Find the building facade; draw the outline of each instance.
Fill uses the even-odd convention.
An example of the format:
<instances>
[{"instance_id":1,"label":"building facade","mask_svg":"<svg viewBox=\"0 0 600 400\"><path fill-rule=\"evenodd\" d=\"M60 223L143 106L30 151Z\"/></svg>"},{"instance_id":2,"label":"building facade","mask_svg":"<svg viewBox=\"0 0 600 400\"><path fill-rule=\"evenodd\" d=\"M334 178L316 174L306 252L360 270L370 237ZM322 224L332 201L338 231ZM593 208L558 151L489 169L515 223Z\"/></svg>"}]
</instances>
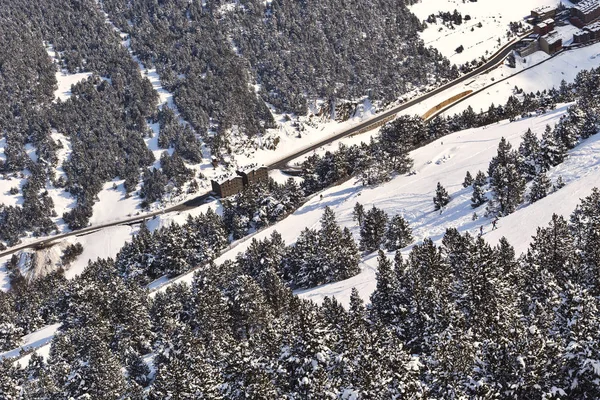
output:
<instances>
[{"instance_id":1,"label":"building facade","mask_svg":"<svg viewBox=\"0 0 600 400\"><path fill-rule=\"evenodd\" d=\"M256 184L259 182L267 182L269 178L268 173L268 168L264 166L257 167L253 166L252 167L236 171L236 175L224 177L220 179L211 180L212 191L222 198L228 197L240 193L246 186Z\"/></svg>"},{"instance_id":2,"label":"building facade","mask_svg":"<svg viewBox=\"0 0 600 400\"><path fill-rule=\"evenodd\" d=\"M562 49L562 39L555 30L541 37L540 38L539 42L540 46L540 49L550 55L554 54Z\"/></svg>"},{"instance_id":3,"label":"building facade","mask_svg":"<svg viewBox=\"0 0 600 400\"><path fill-rule=\"evenodd\" d=\"M264 182L268 181L268 167L262 166L254 169L242 170L235 171L237 174L242 177L245 186L251 184L258 182Z\"/></svg>"},{"instance_id":4,"label":"building facade","mask_svg":"<svg viewBox=\"0 0 600 400\"><path fill-rule=\"evenodd\" d=\"M242 177L238 176L233 176L220 180L211 180L212 191L222 198L228 197L235 194L239 193L243 190L244 186Z\"/></svg>"},{"instance_id":5,"label":"building facade","mask_svg":"<svg viewBox=\"0 0 600 400\"><path fill-rule=\"evenodd\" d=\"M571 9L571 15L573 19L577 19L581 21L584 25L589 23L599 18L600 18L600 0L585 0L575 5ZM574 24L578 27L580 25Z\"/></svg>"}]
</instances>

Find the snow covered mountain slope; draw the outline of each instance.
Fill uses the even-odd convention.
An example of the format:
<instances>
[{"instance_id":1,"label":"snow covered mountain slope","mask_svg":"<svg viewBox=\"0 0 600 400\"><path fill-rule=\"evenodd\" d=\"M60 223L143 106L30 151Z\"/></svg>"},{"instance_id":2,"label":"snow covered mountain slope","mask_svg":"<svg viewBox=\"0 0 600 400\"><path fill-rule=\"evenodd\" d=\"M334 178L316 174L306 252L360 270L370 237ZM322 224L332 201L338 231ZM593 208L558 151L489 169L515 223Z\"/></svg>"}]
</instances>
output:
<instances>
[{"instance_id":1,"label":"snow covered mountain slope","mask_svg":"<svg viewBox=\"0 0 600 400\"><path fill-rule=\"evenodd\" d=\"M291 244L305 227L318 227L320 218L325 206L329 206L335 211L338 223L349 228L358 239L358 227L352 216L354 206L358 201L367 209L373 206L383 209L390 217L399 214L405 217L411 225L416 244L427 237L439 242L447 228L454 227L463 232L468 231L476 235L483 224L486 239L493 243L503 236L516 246L517 253L525 250L536 227L547 223L553 211L569 215L580 198L590 193L593 186L600 184L600 159L596 154L600 138L592 137L574 149L565 163L552 170L548 175L554 181L561 175L567 186L533 205L524 205L515 213L499 221L499 229L490 234L491 220L484 217L485 205L473 210L470 200L472 188L462 188L462 182L467 171L474 175L478 170L487 171L489 161L496 153L499 141L503 136L516 148L520 142L521 135L529 128L540 137L546 125L554 125L566 111L567 104L545 114L511 123L505 121L485 127L456 132L412 152L416 174L397 176L390 182L374 187L363 187L355 179L324 191L322 200L318 194L292 215L276 225L258 233L254 237L261 240L277 229L287 244ZM361 274L347 280L297 292L300 296L320 302L325 296L335 296L344 304L348 304L351 288L356 287L363 298L367 301L375 286L376 254L371 254L363 258ZM432 200L437 182L441 182L449 192L452 200L442 213L435 211ZM245 241L217 259L217 263L234 258L237 253L246 249L251 241ZM190 282L194 275L190 273L174 281ZM480 217L473 221L474 211ZM551 201L554 207L547 207Z\"/></svg>"},{"instance_id":2,"label":"snow covered mountain slope","mask_svg":"<svg viewBox=\"0 0 600 400\"><path fill-rule=\"evenodd\" d=\"M554 0L532 0L518 1L512 0L501 2L482 0L478 1L474 0L467 1L453 0L423 0L411 6L409 10L422 20L426 20L432 14L436 15L440 12L453 13L455 10L463 16L463 24L455 25L451 28L438 17L436 23L428 23L428 27L420 34L421 39L428 45L437 49L453 63L460 64L474 60L484 55L492 53L503 44L510 40L507 36L509 29L509 23L522 21L534 8L545 5L556 6L558 2ZM464 50L457 54L456 49L462 45ZM571 2L563 1L562 3L568 6ZM467 15L471 19L465 20Z\"/></svg>"}]
</instances>

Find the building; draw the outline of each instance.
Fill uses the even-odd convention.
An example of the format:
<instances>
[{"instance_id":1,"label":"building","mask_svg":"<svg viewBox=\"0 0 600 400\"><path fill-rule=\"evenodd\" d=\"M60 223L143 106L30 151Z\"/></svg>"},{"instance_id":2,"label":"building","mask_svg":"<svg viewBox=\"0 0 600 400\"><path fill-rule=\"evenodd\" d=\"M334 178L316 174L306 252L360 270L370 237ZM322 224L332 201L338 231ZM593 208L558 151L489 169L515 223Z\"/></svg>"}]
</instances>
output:
<instances>
[{"instance_id":1,"label":"building","mask_svg":"<svg viewBox=\"0 0 600 400\"><path fill-rule=\"evenodd\" d=\"M554 54L562 49L562 39L555 30L541 37L540 37L539 41L540 49L550 55Z\"/></svg>"},{"instance_id":2,"label":"building","mask_svg":"<svg viewBox=\"0 0 600 400\"><path fill-rule=\"evenodd\" d=\"M573 43L585 43L589 41L596 40L600 40L600 21L584 27L580 30L574 33L573 38Z\"/></svg>"},{"instance_id":3,"label":"building","mask_svg":"<svg viewBox=\"0 0 600 400\"><path fill-rule=\"evenodd\" d=\"M588 31L582 30L578 30L580 31L575 32L573 36L573 43L579 44L580 43L585 43L589 41L590 40L590 36Z\"/></svg>"},{"instance_id":4,"label":"building","mask_svg":"<svg viewBox=\"0 0 600 400\"><path fill-rule=\"evenodd\" d=\"M584 31L588 32L589 36L589 40L596 40L600 39L600 21L599 21L584 27Z\"/></svg>"},{"instance_id":5,"label":"building","mask_svg":"<svg viewBox=\"0 0 600 400\"><path fill-rule=\"evenodd\" d=\"M527 37L523 39L519 44L516 50L517 54L521 57L525 57L539 50L539 44L538 40L539 36L540 35L534 34Z\"/></svg>"},{"instance_id":6,"label":"building","mask_svg":"<svg viewBox=\"0 0 600 400\"><path fill-rule=\"evenodd\" d=\"M545 20L534 26L534 31L535 33L540 35L544 35L548 33L553 30L555 26L555 21L551 18L549 18Z\"/></svg>"},{"instance_id":7,"label":"building","mask_svg":"<svg viewBox=\"0 0 600 400\"><path fill-rule=\"evenodd\" d=\"M264 182L268 181L268 168L264 166L258 166L255 164L238 169L235 175L231 174L227 175L211 180L212 191L222 198L228 197L240 193L246 186L255 184L259 182Z\"/></svg>"},{"instance_id":8,"label":"building","mask_svg":"<svg viewBox=\"0 0 600 400\"><path fill-rule=\"evenodd\" d=\"M222 198L228 197L235 194L239 193L243 190L244 186L243 180L241 176L233 175L229 175L215 180L211 180L212 191Z\"/></svg>"},{"instance_id":9,"label":"building","mask_svg":"<svg viewBox=\"0 0 600 400\"><path fill-rule=\"evenodd\" d=\"M542 21L547 19L550 18L554 18L556 15L557 10L555 6L545 5L544 5L531 10L531 17L538 21Z\"/></svg>"},{"instance_id":10,"label":"building","mask_svg":"<svg viewBox=\"0 0 600 400\"><path fill-rule=\"evenodd\" d=\"M579 3L575 5L571 8L571 21L578 19L580 21L585 25L590 23L596 19L600 17L600 0L584 0ZM573 24L579 27L581 24Z\"/></svg>"},{"instance_id":11,"label":"building","mask_svg":"<svg viewBox=\"0 0 600 400\"><path fill-rule=\"evenodd\" d=\"M246 168L241 168L235 172L242 177L244 186L252 184L258 182L268 182L268 168L264 166L257 167L255 166L251 166Z\"/></svg>"}]
</instances>

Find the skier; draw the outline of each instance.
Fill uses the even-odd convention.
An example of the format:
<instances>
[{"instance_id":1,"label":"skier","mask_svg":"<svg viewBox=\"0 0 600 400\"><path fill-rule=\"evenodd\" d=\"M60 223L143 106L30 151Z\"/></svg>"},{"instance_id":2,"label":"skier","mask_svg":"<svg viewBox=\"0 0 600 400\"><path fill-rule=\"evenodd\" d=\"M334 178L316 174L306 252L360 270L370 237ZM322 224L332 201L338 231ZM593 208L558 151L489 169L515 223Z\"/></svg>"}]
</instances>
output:
<instances>
[{"instance_id":1,"label":"skier","mask_svg":"<svg viewBox=\"0 0 600 400\"><path fill-rule=\"evenodd\" d=\"M483 234L483 225L481 225L480 228L479 236L482 236Z\"/></svg>"},{"instance_id":2,"label":"skier","mask_svg":"<svg viewBox=\"0 0 600 400\"><path fill-rule=\"evenodd\" d=\"M495 230L497 227L498 218L497 218L493 220L492 223L492 230Z\"/></svg>"},{"instance_id":3,"label":"skier","mask_svg":"<svg viewBox=\"0 0 600 400\"><path fill-rule=\"evenodd\" d=\"M321 193L320 195L320 200L324 199L323 198L323 196Z\"/></svg>"}]
</instances>

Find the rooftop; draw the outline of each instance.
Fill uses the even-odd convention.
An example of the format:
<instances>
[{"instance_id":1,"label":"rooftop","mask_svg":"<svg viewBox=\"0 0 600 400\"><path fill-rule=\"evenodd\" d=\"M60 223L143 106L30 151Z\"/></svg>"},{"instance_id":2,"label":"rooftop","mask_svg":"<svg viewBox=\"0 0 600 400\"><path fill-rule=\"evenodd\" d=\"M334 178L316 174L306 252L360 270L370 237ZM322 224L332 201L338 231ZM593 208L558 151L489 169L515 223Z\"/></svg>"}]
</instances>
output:
<instances>
[{"instance_id":1,"label":"rooftop","mask_svg":"<svg viewBox=\"0 0 600 400\"><path fill-rule=\"evenodd\" d=\"M233 173L227 173L217 176L215 176L212 180L220 184L233 179L236 178L242 179L238 175L232 172Z\"/></svg>"},{"instance_id":2,"label":"rooftop","mask_svg":"<svg viewBox=\"0 0 600 400\"><path fill-rule=\"evenodd\" d=\"M600 1L598 0L584 0L579 3L573 6L573 8L577 9L583 12L583 13L587 13L596 9L600 7Z\"/></svg>"},{"instance_id":3,"label":"rooftop","mask_svg":"<svg viewBox=\"0 0 600 400\"><path fill-rule=\"evenodd\" d=\"M247 165L238 167L237 170L241 172L248 172L254 170L256 170L260 168L265 167L263 164L253 163Z\"/></svg>"},{"instance_id":4,"label":"rooftop","mask_svg":"<svg viewBox=\"0 0 600 400\"><path fill-rule=\"evenodd\" d=\"M547 5L543 5L533 9L532 12L541 13L547 12L556 8L555 6Z\"/></svg>"},{"instance_id":5,"label":"rooftop","mask_svg":"<svg viewBox=\"0 0 600 400\"><path fill-rule=\"evenodd\" d=\"M552 43L562 39L562 38L556 30L554 30L543 36L541 37L549 43Z\"/></svg>"},{"instance_id":6,"label":"rooftop","mask_svg":"<svg viewBox=\"0 0 600 400\"><path fill-rule=\"evenodd\" d=\"M596 22L591 24L584 27L584 31L585 30L593 32L597 32L600 31L600 21L598 21Z\"/></svg>"}]
</instances>

